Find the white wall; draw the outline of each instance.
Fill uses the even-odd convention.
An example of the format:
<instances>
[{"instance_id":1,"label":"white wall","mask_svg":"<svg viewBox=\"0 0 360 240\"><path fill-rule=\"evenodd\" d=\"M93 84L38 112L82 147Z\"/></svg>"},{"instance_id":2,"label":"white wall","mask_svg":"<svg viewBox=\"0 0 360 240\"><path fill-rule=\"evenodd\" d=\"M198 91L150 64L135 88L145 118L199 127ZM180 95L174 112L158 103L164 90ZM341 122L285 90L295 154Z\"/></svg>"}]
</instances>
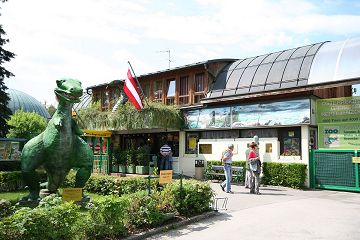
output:
<instances>
[{"instance_id":1,"label":"white wall","mask_svg":"<svg viewBox=\"0 0 360 240\"><path fill-rule=\"evenodd\" d=\"M222 151L226 149L229 143L234 143L234 152L233 161L244 161L246 157L245 154L247 144L252 142L253 138L210 139L200 139L198 144L212 144L212 154L185 154L185 132L181 131L179 135L179 155L177 169L185 175L195 177L195 160L198 159L205 160L205 162L209 160L220 160ZM299 163L309 165L309 126L303 125L301 128L301 136L302 157L284 156L280 156L280 144L277 138L259 138L259 151L262 161L267 162ZM272 144L272 153L266 153L266 144ZM306 184L309 188L309 171L307 174Z\"/></svg>"}]
</instances>

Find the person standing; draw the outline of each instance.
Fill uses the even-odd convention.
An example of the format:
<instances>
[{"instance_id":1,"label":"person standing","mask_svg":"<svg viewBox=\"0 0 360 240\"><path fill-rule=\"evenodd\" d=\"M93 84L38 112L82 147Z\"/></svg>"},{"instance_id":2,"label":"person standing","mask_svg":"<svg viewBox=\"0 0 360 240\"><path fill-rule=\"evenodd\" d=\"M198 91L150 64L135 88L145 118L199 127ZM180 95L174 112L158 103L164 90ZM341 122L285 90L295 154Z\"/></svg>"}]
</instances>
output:
<instances>
[{"instance_id":1,"label":"person standing","mask_svg":"<svg viewBox=\"0 0 360 240\"><path fill-rule=\"evenodd\" d=\"M172 152L171 148L166 142L160 149L160 153L162 157L161 159L160 170L171 170L171 164L170 159L171 161Z\"/></svg>"},{"instance_id":2,"label":"person standing","mask_svg":"<svg viewBox=\"0 0 360 240\"><path fill-rule=\"evenodd\" d=\"M250 150L251 150L250 145L252 143L248 144L247 148L245 152L245 160L246 158L245 165L246 170L245 181L245 188L250 188L251 171L250 170L248 158Z\"/></svg>"},{"instance_id":3,"label":"person standing","mask_svg":"<svg viewBox=\"0 0 360 240\"><path fill-rule=\"evenodd\" d=\"M251 171L250 188L250 193L253 194L260 194L259 190L260 180L261 166L261 162L259 158L257 148L257 144L254 142L250 144L251 149L249 153L248 159L250 171Z\"/></svg>"},{"instance_id":4,"label":"person standing","mask_svg":"<svg viewBox=\"0 0 360 240\"><path fill-rule=\"evenodd\" d=\"M222 157L221 159L223 163L224 170L225 176L225 181L220 184L221 187L223 191L226 191L226 193L233 193L231 190L231 180L232 178L231 173L232 159L234 146L233 144L229 144L227 149L222 153Z\"/></svg>"}]
</instances>

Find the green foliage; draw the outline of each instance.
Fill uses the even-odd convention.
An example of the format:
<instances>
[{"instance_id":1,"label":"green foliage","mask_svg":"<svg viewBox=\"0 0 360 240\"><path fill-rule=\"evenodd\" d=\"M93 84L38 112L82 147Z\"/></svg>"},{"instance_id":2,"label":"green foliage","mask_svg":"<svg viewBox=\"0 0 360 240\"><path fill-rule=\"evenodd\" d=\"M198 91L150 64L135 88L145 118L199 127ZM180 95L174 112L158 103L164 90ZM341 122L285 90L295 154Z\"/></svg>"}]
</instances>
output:
<instances>
[{"instance_id":1,"label":"green foliage","mask_svg":"<svg viewBox=\"0 0 360 240\"><path fill-rule=\"evenodd\" d=\"M1 220L1 219L10 215L14 212L14 208L11 203L10 201L2 199L0 199L0 222Z\"/></svg>"},{"instance_id":2,"label":"green foliage","mask_svg":"<svg viewBox=\"0 0 360 240\"><path fill-rule=\"evenodd\" d=\"M22 181L22 175L20 171L5 172L1 172L0 170L0 192L7 192L20 190L24 188L24 185ZM46 177L46 173L42 171L38 171L39 177L40 177L40 181L45 181Z\"/></svg>"},{"instance_id":3,"label":"green foliage","mask_svg":"<svg viewBox=\"0 0 360 240\"><path fill-rule=\"evenodd\" d=\"M146 191L138 191L141 187L133 189L135 182L139 183L141 179L131 178L124 178L123 185L127 182L133 182L127 185L132 187L127 189L131 194L125 195L120 197L114 196L110 196L98 197L91 202L83 209L71 202L63 202L62 199L54 194L42 199L38 207L33 209L27 208L19 208L15 213L11 215L12 209L7 202L3 204L7 208L0 213L3 217L0 221L0 239L20 239L18 240L38 239L118 239L123 237L132 232L151 227L160 226L167 218L169 212L173 214L177 212L186 215L191 215L201 213L209 210L210 203L212 199L213 193L209 184L205 182L200 182L193 180L184 180L182 190L180 190L180 181L178 180L165 186L163 191L156 191L154 188L150 196ZM117 186L119 178L109 178L107 181L111 179L115 182L112 186Z\"/></svg>"},{"instance_id":4,"label":"green foliage","mask_svg":"<svg viewBox=\"0 0 360 240\"><path fill-rule=\"evenodd\" d=\"M45 130L47 123L45 119L41 116L38 114L34 112L25 112L22 110L18 110L15 114L11 116L11 117L7 122L7 124L12 127L11 128L6 136L9 138L21 138L30 139L36 136Z\"/></svg>"},{"instance_id":5,"label":"green foliage","mask_svg":"<svg viewBox=\"0 0 360 240\"><path fill-rule=\"evenodd\" d=\"M151 195L150 197L146 191L141 191L127 196L129 203L130 201L130 206L128 210L127 223L129 228L132 229L140 228L144 227L160 225L164 220L164 216L159 207L158 200L156 197L158 195Z\"/></svg>"},{"instance_id":6,"label":"green foliage","mask_svg":"<svg viewBox=\"0 0 360 240\"><path fill-rule=\"evenodd\" d=\"M267 162L263 162L263 173L262 184L269 185L290 187L293 188L304 188L305 184L307 166L305 164L293 163L285 163ZM213 170L210 168L214 165L221 165L221 161L207 161L206 164L205 175L207 179L211 179L224 180L225 177L221 176L213 176L209 174ZM237 182L244 182L245 172L246 171L245 166L246 161L234 161L232 166L242 166L244 170L242 178Z\"/></svg>"},{"instance_id":7,"label":"green foliage","mask_svg":"<svg viewBox=\"0 0 360 240\"><path fill-rule=\"evenodd\" d=\"M264 176L262 180L262 184L273 185L279 185L287 187L296 188L304 188L305 183L307 166L305 164L293 163L280 163L264 162L263 165L263 170Z\"/></svg>"},{"instance_id":8,"label":"green foliage","mask_svg":"<svg viewBox=\"0 0 360 240\"><path fill-rule=\"evenodd\" d=\"M183 180L182 186L182 190L180 190L180 181L176 181L170 184L167 184L162 193L164 197L170 198L171 203L181 215L193 215L208 211L210 210L210 204L213 198L214 193L210 186L208 182L201 182L194 180Z\"/></svg>"},{"instance_id":9,"label":"green foliage","mask_svg":"<svg viewBox=\"0 0 360 240\"><path fill-rule=\"evenodd\" d=\"M217 180L225 180L225 176L215 176L210 174L212 171L213 173L212 167L213 165L218 166L222 166L222 165L221 161L215 160L209 160L211 161L206 161L205 175L206 179ZM231 165L238 167L243 167L243 171L242 174L234 178L233 178L235 182L239 183L243 183L245 181L246 171L245 164L247 163L244 161L233 161L233 164ZM223 170L219 171L219 172L223 173Z\"/></svg>"},{"instance_id":10,"label":"green foliage","mask_svg":"<svg viewBox=\"0 0 360 240\"><path fill-rule=\"evenodd\" d=\"M8 89L5 84L4 80L13 76L14 76L14 74L6 69L5 70L4 63L12 61L10 60L15 57L15 54L3 48L4 45L9 42L9 39L3 38L6 34L6 33L3 28L3 24L0 24L0 137L5 137L6 134L8 130L8 125L6 124L6 120L8 119L11 114L11 110L7 107L8 101L10 100L8 95L5 91ZM3 4L7 0L2 0Z\"/></svg>"},{"instance_id":11,"label":"green foliage","mask_svg":"<svg viewBox=\"0 0 360 240\"><path fill-rule=\"evenodd\" d=\"M126 165L126 159L127 161L126 156L127 158L126 154L126 151L124 150L119 149L121 148L115 148L113 151L113 162L119 165Z\"/></svg>"},{"instance_id":12,"label":"green foliage","mask_svg":"<svg viewBox=\"0 0 360 240\"><path fill-rule=\"evenodd\" d=\"M70 202L62 202L62 200L54 195L50 195L42 200L44 203L33 209L27 208L21 208L12 215L3 219L0 223L0 239L22 239L33 240L41 238L42 239L81 239L84 226L83 215L79 210L80 207Z\"/></svg>"},{"instance_id":13,"label":"green foliage","mask_svg":"<svg viewBox=\"0 0 360 240\"><path fill-rule=\"evenodd\" d=\"M84 190L92 193L96 193L102 195L112 195L121 196L127 194L133 193L139 191L147 190L148 186L148 180L142 177L117 177L113 176L97 175L93 174L89 179L85 185ZM75 172L71 171L66 178L63 184L64 187L75 187ZM156 190L158 183L158 179L151 179L151 186L152 190Z\"/></svg>"},{"instance_id":14,"label":"green foliage","mask_svg":"<svg viewBox=\"0 0 360 240\"><path fill-rule=\"evenodd\" d=\"M130 204L129 200L126 198L122 198L111 196L106 196L101 198L94 201L87 207L88 211L89 217L87 221L87 235L102 239L107 238L113 238L117 235L126 235L127 231L125 225L126 217Z\"/></svg>"},{"instance_id":15,"label":"green foliage","mask_svg":"<svg viewBox=\"0 0 360 240\"><path fill-rule=\"evenodd\" d=\"M136 129L159 128L169 128L180 129L184 127L184 120L179 107L174 105L167 105L153 102L149 102L149 107L147 104L141 111L137 111L131 103L127 103L119 106L117 111L113 113L111 112L101 112L99 103L93 104L88 108L79 111L79 119L87 119L87 122L80 121L80 128L103 130L113 129L120 130Z\"/></svg>"},{"instance_id":16,"label":"green foliage","mask_svg":"<svg viewBox=\"0 0 360 240\"><path fill-rule=\"evenodd\" d=\"M47 109L48 112L51 117L53 116L57 109L55 108L56 107L51 104Z\"/></svg>"}]
</instances>

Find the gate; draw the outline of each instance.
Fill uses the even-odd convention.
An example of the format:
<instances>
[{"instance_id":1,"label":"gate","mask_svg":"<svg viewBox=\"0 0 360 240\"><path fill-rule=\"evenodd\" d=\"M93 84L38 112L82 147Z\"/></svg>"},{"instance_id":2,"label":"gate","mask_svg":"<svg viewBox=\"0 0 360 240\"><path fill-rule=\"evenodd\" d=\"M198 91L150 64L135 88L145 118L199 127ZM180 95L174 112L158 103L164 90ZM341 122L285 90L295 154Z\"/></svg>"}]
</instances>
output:
<instances>
[{"instance_id":1,"label":"gate","mask_svg":"<svg viewBox=\"0 0 360 240\"><path fill-rule=\"evenodd\" d=\"M315 188L338 190L353 191L360 192L359 179L360 172L359 167L359 163L353 163L353 157L358 157L360 154L358 150L312 150L310 153L310 160L309 164L310 176L310 187Z\"/></svg>"}]
</instances>

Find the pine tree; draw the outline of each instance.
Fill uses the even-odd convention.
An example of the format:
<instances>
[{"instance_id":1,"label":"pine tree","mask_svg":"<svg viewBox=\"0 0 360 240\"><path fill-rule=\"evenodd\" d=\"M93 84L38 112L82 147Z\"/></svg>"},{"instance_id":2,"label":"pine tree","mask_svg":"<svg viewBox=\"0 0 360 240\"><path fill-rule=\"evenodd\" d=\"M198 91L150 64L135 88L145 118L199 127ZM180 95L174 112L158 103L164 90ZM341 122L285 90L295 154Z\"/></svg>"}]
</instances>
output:
<instances>
[{"instance_id":1,"label":"pine tree","mask_svg":"<svg viewBox=\"0 0 360 240\"><path fill-rule=\"evenodd\" d=\"M7 34L6 33L3 29L3 27L0 23L0 137L5 137L5 136L8 131L8 126L6 122L6 120L10 117L11 113L11 111L7 106L9 100L10 100L8 95L6 92L7 88L4 82L5 78L9 78L14 75L14 74L4 68L3 65L4 62L8 62L13 58L15 57L15 54L11 52L4 49L3 46L4 45L9 42L9 41L10 40L3 37ZM1 3L4 3L8 0L1 0ZM1 6L0 9L1 11ZM1 12L0 15L1 17Z\"/></svg>"}]
</instances>

